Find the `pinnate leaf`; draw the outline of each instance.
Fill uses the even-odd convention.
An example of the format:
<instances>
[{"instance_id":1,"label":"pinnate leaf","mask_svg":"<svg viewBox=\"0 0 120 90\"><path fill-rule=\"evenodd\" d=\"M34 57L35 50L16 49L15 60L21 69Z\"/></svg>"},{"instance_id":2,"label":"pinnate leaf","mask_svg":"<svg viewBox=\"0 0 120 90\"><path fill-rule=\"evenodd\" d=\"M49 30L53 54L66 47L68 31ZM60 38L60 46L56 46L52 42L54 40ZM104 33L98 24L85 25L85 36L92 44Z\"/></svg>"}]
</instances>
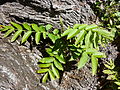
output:
<instances>
[{"instance_id":1,"label":"pinnate leaf","mask_svg":"<svg viewBox=\"0 0 120 90\"><path fill-rule=\"evenodd\" d=\"M47 73L43 76L42 81L42 83L46 83L46 82L48 78L48 73Z\"/></svg>"},{"instance_id":2,"label":"pinnate leaf","mask_svg":"<svg viewBox=\"0 0 120 90\"><path fill-rule=\"evenodd\" d=\"M10 29L12 30L8 30L5 34L4 37L6 37L10 35L14 30L15 29Z\"/></svg>"},{"instance_id":3,"label":"pinnate leaf","mask_svg":"<svg viewBox=\"0 0 120 90\"><path fill-rule=\"evenodd\" d=\"M41 31L40 30L37 24L31 24L33 29L37 32Z\"/></svg>"},{"instance_id":4,"label":"pinnate leaf","mask_svg":"<svg viewBox=\"0 0 120 90\"><path fill-rule=\"evenodd\" d=\"M52 65L52 70L54 74L57 78L60 78L60 75L58 70Z\"/></svg>"},{"instance_id":5,"label":"pinnate leaf","mask_svg":"<svg viewBox=\"0 0 120 90\"><path fill-rule=\"evenodd\" d=\"M45 67L49 67L53 64L50 63L46 63L48 64L39 64L39 67L44 68Z\"/></svg>"},{"instance_id":6,"label":"pinnate leaf","mask_svg":"<svg viewBox=\"0 0 120 90\"><path fill-rule=\"evenodd\" d=\"M54 57L47 57L40 59L39 62L44 63L50 63L54 61L55 60Z\"/></svg>"},{"instance_id":7,"label":"pinnate leaf","mask_svg":"<svg viewBox=\"0 0 120 90\"><path fill-rule=\"evenodd\" d=\"M16 23L12 22L10 23L17 28L19 30L23 30L22 26Z\"/></svg>"},{"instance_id":8,"label":"pinnate leaf","mask_svg":"<svg viewBox=\"0 0 120 90\"><path fill-rule=\"evenodd\" d=\"M41 33L42 32L38 32L35 34L35 38L36 44L39 44Z\"/></svg>"},{"instance_id":9,"label":"pinnate leaf","mask_svg":"<svg viewBox=\"0 0 120 90\"><path fill-rule=\"evenodd\" d=\"M20 43L22 43L26 42L29 37L32 33L32 31L28 31L23 35L22 40L22 42Z\"/></svg>"},{"instance_id":10,"label":"pinnate leaf","mask_svg":"<svg viewBox=\"0 0 120 90\"><path fill-rule=\"evenodd\" d=\"M41 69L36 71L38 72L36 73L44 73L49 71L49 69Z\"/></svg>"},{"instance_id":11,"label":"pinnate leaf","mask_svg":"<svg viewBox=\"0 0 120 90\"><path fill-rule=\"evenodd\" d=\"M49 30L53 27L51 24L47 24L46 27L47 32Z\"/></svg>"},{"instance_id":12,"label":"pinnate leaf","mask_svg":"<svg viewBox=\"0 0 120 90\"><path fill-rule=\"evenodd\" d=\"M22 24L24 28L28 30L32 30L30 26L26 23L24 23Z\"/></svg>"},{"instance_id":13,"label":"pinnate leaf","mask_svg":"<svg viewBox=\"0 0 120 90\"><path fill-rule=\"evenodd\" d=\"M56 60L54 60L54 64L58 69L63 71L63 67L61 63Z\"/></svg>"},{"instance_id":14,"label":"pinnate leaf","mask_svg":"<svg viewBox=\"0 0 120 90\"><path fill-rule=\"evenodd\" d=\"M89 59L89 57L86 52L83 52L79 62L78 63L78 69L82 68L88 61Z\"/></svg>"},{"instance_id":15,"label":"pinnate leaf","mask_svg":"<svg viewBox=\"0 0 120 90\"><path fill-rule=\"evenodd\" d=\"M16 40L18 36L22 33L22 30L18 30L17 33L16 31L11 40L11 42L12 42Z\"/></svg>"},{"instance_id":16,"label":"pinnate leaf","mask_svg":"<svg viewBox=\"0 0 120 90\"><path fill-rule=\"evenodd\" d=\"M49 70L49 73L51 80L55 80L55 76L52 71L53 70Z\"/></svg>"},{"instance_id":17,"label":"pinnate leaf","mask_svg":"<svg viewBox=\"0 0 120 90\"><path fill-rule=\"evenodd\" d=\"M94 76L97 72L98 63L98 59L92 55L91 59L92 63L92 75Z\"/></svg>"}]
</instances>

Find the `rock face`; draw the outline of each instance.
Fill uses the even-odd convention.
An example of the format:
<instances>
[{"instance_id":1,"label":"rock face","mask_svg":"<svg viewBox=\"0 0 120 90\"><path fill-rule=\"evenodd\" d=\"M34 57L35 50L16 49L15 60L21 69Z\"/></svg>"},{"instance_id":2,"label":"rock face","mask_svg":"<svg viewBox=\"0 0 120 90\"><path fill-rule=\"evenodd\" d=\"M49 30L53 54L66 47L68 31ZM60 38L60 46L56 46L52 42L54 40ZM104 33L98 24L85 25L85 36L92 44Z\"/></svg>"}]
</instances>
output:
<instances>
[{"instance_id":1,"label":"rock face","mask_svg":"<svg viewBox=\"0 0 120 90\"><path fill-rule=\"evenodd\" d=\"M38 57L39 59L41 54L40 51L35 48L33 48L32 52L28 47L20 45L16 43L11 43L9 42L9 38L4 39L2 38L2 34L0 32L0 38L1 36L0 43L0 90L96 90L97 88L97 78L91 76L91 71L89 65L88 65L81 70L80 71L76 70L69 70L64 72L60 83L57 82L59 81L50 81L46 84L44 84L40 83L40 79L42 76L35 73L35 71L39 68L37 67ZM87 4L86 0L1 0L0 3L0 24L7 24L11 21L14 21L19 23L26 22L32 23L45 24L49 23L54 25L55 27L60 28L59 19L60 15L63 19L64 25L65 28L70 25L70 26L76 23L88 23L86 24L96 23L96 17L93 12L89 5ZM91 2L90 0L88 1Z\"/></svg>"}]
</instances>

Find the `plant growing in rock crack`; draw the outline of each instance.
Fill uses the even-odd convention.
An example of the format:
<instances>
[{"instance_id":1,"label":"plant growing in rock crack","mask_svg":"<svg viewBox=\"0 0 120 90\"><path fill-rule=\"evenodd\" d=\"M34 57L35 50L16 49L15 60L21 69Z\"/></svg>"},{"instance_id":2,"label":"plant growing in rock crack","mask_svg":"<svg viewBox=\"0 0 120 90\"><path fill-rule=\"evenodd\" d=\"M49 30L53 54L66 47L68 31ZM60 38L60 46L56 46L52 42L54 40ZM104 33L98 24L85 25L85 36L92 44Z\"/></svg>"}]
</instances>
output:
<instances>
[{"instance_id":1,"label":"plant growing in rock crack","mask_svg":"<svg viewBox=\"0 0 120 90\"><path fill-rule=\"evenodd\" d=\"M48 57L43 57L43 58L39 60L39 64L38 64L41 69L36 71L38 72L36 73L45 73L42 79L42 81L43 83L47 81L49 75L51 79L51 80L55 80L56 78L60 78L60 74L59 71L64 71L64 67L66 63L67 62L74 60L79 60L77 65L78 69L82 68L90 59L92 63L92 75L95 75L97 71L98 63L98 58L104 58L106 57L104 53L100 52L99 51L99 47L100 45L104 45L104 43L110 40L113 40L114 36L112 33L94 24L90 25L84 24L75 24L72 28L70 27L62 33L57 29L55 29L52 31L49 30L52 29L53 26L49 24L48 24L45 26L42 25L38 26L37 24L33 24L29 25L27 23L23 23L22 25L12 22L11 21L11 26L2 26L1 31L6 33L5 34L4 37L6 37L10 35L12 33L14 33L12 38L11 41L12 42L16 40L22 33L23 31L24 35L22 37L21 43L22 43L26 42L28 38L32 36L35 40L36 44L39 44L41 35L41 33L44 39L49 38L50 38L53 43L48 46L50 47L45 49L46 51L49 55ZM35 37L31 34L34 33L35 35ZM64 66L63 65L64 63Z\"/></svg>"},{"instance_id":2,"label":"plant growing in rock crack","mask_svg":"<svg viewBox=\"0 0 120 90\"><path fill-rule=\"evenodd\" d=\"M110 62L106 62L106 64L104 64L106 68L107 69L103 70L103 73L108 75L107 78L107 80L112 80L113 82L114 83L118 86L117 89L120 89L120 81L119 70L120 68L118 66L116 69L116 67L113 60L108 61ZM110 86L114 89L115 89L113 85Z\"/></svg>"}]
</instances>

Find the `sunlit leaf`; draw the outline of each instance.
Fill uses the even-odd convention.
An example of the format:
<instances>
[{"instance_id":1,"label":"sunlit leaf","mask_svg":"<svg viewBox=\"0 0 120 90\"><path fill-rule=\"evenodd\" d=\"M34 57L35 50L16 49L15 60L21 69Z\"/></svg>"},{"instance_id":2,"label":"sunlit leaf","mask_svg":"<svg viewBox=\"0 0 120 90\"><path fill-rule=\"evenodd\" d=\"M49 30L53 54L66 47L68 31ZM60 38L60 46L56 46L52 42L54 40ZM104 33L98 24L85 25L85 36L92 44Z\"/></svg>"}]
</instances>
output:
<instances>
[{"instance_id":1,"label":"sunlit leaf","mask_svg":"<svg viewBox=\"0 0 120 90\"><path fill-rule=\"evenodd\" d=\"M92 63L92 74L93 76L96 75L97 71L98 63L98 59L92 55L91 59Z\"/></svg>"},{"instance_id":2,"label":"sunlit leaf","mask_svg":"<svg viewBox=\"0 0 120 90\"><path fill-rule=\"evenodd\" d=\"M54 64L58 69L63 71L63 67L61 63L56 60L54 60Z\"/></svg>"},{"instance_id":3,"label":"sunlit leaf","mask_svg":"<svg viewBox=\"0 0 120 90\"><path fill-rule=\"evenodd\" d=\"M86 52L83 52L79 62L78 63L78 69L83 68L81 67L85 66L86 62L87 63L89 59L89 57Z\"/></svg>"},{"instance_id":4,"label":"sunlit leaf","mask_svg":"<svg viewBox=\"0 0 120 90\"><path fill-rule=\"evenodd\" d=\"M46 32L43 32L43 38L46 39Z\"/></svg>"},{"instance_id":5,"label":"sunlit leaf","mask_svg":"<svg viewBox=\"0 0 120 90\"><path fill-rule=\"evenodd\" d=\"M74 24L73 29L78 29L81 24Z\"/></svg>"},{"instance_id":6,"label":"sunlit leaf","mask_svg":"<svg viewBox=\"0 0 120 90\"><path fill-rule=\"evenodd\" d=\"M41 33L42 32L38 32L35 34L35 38L36 44L39 44Z\"/></svg>"},{"instance_id":7,"label":"sunlit leaf","mask_svg":"<svg viewBox=\"0 0 120 90\"><path fill-rule=\"evenodd\" d=\"M49 73L51 80L55 80L55 76L51 70L49 70Z\"/></svg>"},{"instance_id":8,"label":"sunlit leaf","mask_svg":"<svg viewBox=\"0 0 120 90\"><path fill-rule=\"evenodd\" d=\"M120 86L120 82L116 81L114 83Z\"/></svg>"},{"instance_id":9,"label":"sunlit leaf","mask_svg":"<svg viewBox=\"0 0 120 90\"><path fill-rule=\"evenodd\" d=\"M48 78L48 73L47 73L43 76L42 81L42 83L46 83L46 82Z\"/></svg>"},{"instance_id":10,"label":"sunlit leaf","mask_svg":"<svg viewBox=\"0 0 120 90\"><path fill-rule=\"evenodd\" d=\"M84 29L86 30L90 30L98 28L98 26L94 24L90 25L89 25Z\"/></svg>"},{"instance_id":11,"label":"sunlit leaf","mask_svg":"<svg viewBox=\"0 0 120 90\"><path fill-rule=\"evenodd\" d=\"M45 32L45 27L42 25L40 25L39 28L40 32Z\"/></svg>"},{"instance_id":12,"label":"sunlit leaf","mask_svg":"<svg viewBox=\"0 0 120 90\"><path fill-rule=\"evenodd\" d=\"M54 44L55 42L59 37L53 34L49 33L48 36L52 41Z\"/></svg>"},{"instance_id":13,"label":"sunlit leaf","mask_svg":"<svg viewBox=\"0 0 120 90\"><path fill-rule=\"evenodd\" d=\"M101 58L105 58L106 56L104 53L100 52L96 52L92 55L94 55L94 57Z\"/></svg>"},{"instance_id":14,"label":"sunlit leaf","mask_svg":"<svg viewBox=\"0 0 120 90\"><path fill-rule=\"evenodd\" d=\"M76 45L82 41L83 40L86 33L86 32L87 31L84 30L80 31L80 32L75 42L75 46Z\"/></svg>"},{"instance_id":15,"label":"sunlit leaf","mask_svg":"<svg viewBox=\"0 0 120 90\"><path fill-rule=\"evenodd\" d=\"M43 68L44 67L49 67L53 64L49 63L47 64L39 64L39 67Z\"/></svg>"},{"instance_id":16,"label":"sunlit leaf","mask_svg":"<svg viewBox=\"0 0 120 90\"><path fill-rule=\"evenodd\" d=\"M10 23L17 28L19 30L23 30L22 26L16 23L12 22Z\"/></svg>"},{"instance_id":17,"label":"sunlit leaf","mask_svg":"<svg viewBox=\"0 0 120 90\"><path fill-rule=\"evenodd\" d=\"M88 54L92 54L97 52L97 50L93 48L90 48L86 50L87 55Z\"/></svg>"},{"instance_id":18,"label":"sunlit leaf","mask_svg":"<svg viewBox=\"0 0 120 90\"><path fill-rule=\"evenodd\" d=\"M98 48L98 43L99 37L95 31L93 39L94 47L97 48Z\"/></svg>"},{"instance_id":19,"label":"sunlit leaf","mask_svg":"<svg viewBox=\"0 0 120 90\"><path fill-rule=\"evenodd\" d=\"M55 60L54 57L47 57L40 59L39 62L44 63L50 63L54 61Z\"/></svg>"},{"instance_id":20,"label":"sunlit leaf","mask_svg":"<svg viewBox=\"0 0 120 90\"><path fill-rule=\"evenodd\" d=\"M58 61L64 64L66 63L64 58L58 55L55 55L56 59L60 60Z\"/></svg>"},{"instance_id":21,"label":"sunlit leaf","mask_svg":"<svg viewBox=\"0 0 120 90\"><path fill-rule=\"evenodd\" d=\"M49 30L53 27L51 24L47 24L46 27L47 32Z\"/></svg>"},{"instance_id":22,"label":"sunlit leaf","mask_svg":"<svg viewBox=\"0 0 120 90\"><path fill-rule=\"evenodd\" d=\"M31 24L33 29L37 32L41 31L40 30L37 24Z\"/></svg>"},{"instance_id":23,"label":"sunlit leaf","mask_svg":"<svg viewBox=\"0 0 120 90\"><path fill-rule=\"evenodd\" d=\"M57 78L60 78L60 75L58 70L52 65L52 70L54 74Z\"/></svg>"},{"instance_id":24,"label":"sunlit leaf","mask_svg":"<svg viewBox=\"0 0 120 90\"><path fill-rule=\"evenodd\" d=\"M8 30L5 34L4 37L6 37L10 35L14 30L15 29L10 29L12 30Z\"/></svg>"},{"instance_id":25,"label":"sunlit leaf","mask_svg":"<svg viewBox=\"0 0 120 90\"><path fill-rule=\"evenodd\" d=\"M28 30L32 30L30 26L26 23L24 23L22 24L24 28Z\"/></svg>"},{"instance_id":26,"label":"sunlit leaf","mask_svg":"<svg viewBox=\"0 0 120 90\"><path fill-rule=\"evenodd\" d=\"M22 33L22 30L18 30L17 33L16 31L11 40L11 42L12 42L16 40L18 36Z\"/></svg>"},{"instance_id":27,"label":"sunlit leaf","mask_svg":"<svg viewBox=\"0 0 120 90\"><path fill-rule=\"evenodd\" d=\"M54 29L53 32L54 34L58 34L59 32L59 30L58 29Z\"/></svg>"},{"instance_id":28,"label":"sunlit leaf","mask_svg":"<svg viewBox=\"0 0 120 90\"><path fill-rule=\"evenodd\" d=\"M85 39L85 44L87 50L90 46L90 38L92 34L92 33L93 32L89 31L86 36Z\"/></svg>"},{"instance_id":29,"label":"sunlit leaf","mask_svg":"<svg viewBox=\"0 0 120 90\"><path fill-rule=\"evenodd\" d=\"M44 73L49 71L49 69L41 69L36 71L38 73Z\"/></svg>"},{"instance_id":30,"label":"sunlit leaf","mask_svg":"<svg viewBox=\"0 0 120 90\"><path fill-rule=\"evenodd\" d=\"M62 37L67 35L72 31L74 30L72 28L68 28L68 29L64 31L61 35Z\"/></svg>"},{"instance_id":31,"label":"sunlit leaf","mask_svg":"<svg viewBox=\"0 0 120 90\"><path fill-rule=\"evenodd\" d=\"M116 72L109 70L103 70L103 73L106 74L114 74Z\"/></svg>"},{"instance_id":32,"label":"sunlit leaf","mask_svg":"<svg viewBox=\"0 0 120 90\"><path fill-rule=\"evenodd\" d=\"M22 39L21 43L22 43L26 42L29 37L32 33L32 31L28 31L23 35Z\"/></svg>"},{"instance_id":33,"label":"sunlit leaf","mask_svg":"<svg viewBox=\"0 0 120 90\"><path fill-rule=\"evenodd\" d=\"M75 29L70 32L69 33L67 37L67 39L70 39L75 36L81 31L77 29Z\"/></svg>"}]
</instances>

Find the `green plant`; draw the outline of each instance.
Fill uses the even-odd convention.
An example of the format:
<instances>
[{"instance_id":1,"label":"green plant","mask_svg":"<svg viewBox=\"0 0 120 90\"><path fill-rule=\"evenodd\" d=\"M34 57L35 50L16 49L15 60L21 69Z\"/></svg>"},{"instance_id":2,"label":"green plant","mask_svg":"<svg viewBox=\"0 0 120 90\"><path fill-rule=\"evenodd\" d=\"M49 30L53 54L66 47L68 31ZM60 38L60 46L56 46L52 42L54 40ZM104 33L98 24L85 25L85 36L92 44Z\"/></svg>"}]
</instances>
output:
<instances>
[{"instance_id":1,"label":"green plant","mask_svg":"<svg viewBox=\"0 0 120 90\"><path fill-rule=\"evenodd\" d=\"M103 30L105 29L94 24L90 25L84 24L75 24L72 28L70 27L62 33L57 29L53 29L53 26L49 24L48 24L45 26L41 25L39 26L36 24L30 24L24 23L21 25L13 22L12 21L10 26L2 26L1 31L6 33L5 34L4 37L6 37L13 33L14 33L12 38L11 41L12 42L16 40L19 36L22 36L21 44L27 41L29 37L33 37L34 38L33 41L35 41L37 45L38 44L40 43L41 33L44 39L50 38L48 39L51 39L52 43L53 44L49 44L48 48L45 48L46 52L48 55L47 57L43 57L43 58L39 60L39 64L38 64L41 69L36 71L38 72L36 73L45 73L42 79L42 81L43 83L47 81L49 75L51 79L51 80L55 80L56 78L60 78L60 74L59 71L64 71L64 67L67 61L68 62L74 60L79 63L77 65L78 69L82 68L90 59L92 63L92 75L95 75L97 71L98 63L98 58L104 58L106 57L104 53L100 52L99 51L99 47L100 45L104 45L104 43L110 40L113 40L114 36L112 33L106 30ZM79 61L76 60L80 59ZM52 29L54 30L51 30Z\"/></svg>"},{"instance_id":2,"label":"green plant","mask_svg":"<svg viewBox=\"0 0 120 90\"><path fill-rule=\"evenodd\" d=\"M119 10L120 4L119 0L104 0L102 1L96 1L96 2L93 6L93 8L96 14L101 22L100 24L101 26L106 28L113 32L115 34L117 30L118 35L119 34L120 28L120 11Z\"/></svg>"},{"instance_id":3,"label":"green plant","mask_svg":"<svg viewBox=\"0 0 120 90\"><path fill-rule=\"evenodd\" d=\"M113 84L114 82L117 86L118 84L118 89L120 89L120 79L118 71L119 69L116 70L115 67L115 65L113 61L111 59L108 63L107 61L106 64L104 64L106 68L107 69L103 70L103 73L108 75L107 78L109 80L113 80Z\"/></svg>"},{"instance_id":4,"label":"green plant","mask_svg":"<svg viewBox=\"0 0 120 90\"><path fill-rule=\"evenodd\" d=\"M40 43L41 33L43 37L45 40L47 36L48 37L52 40L53 44L54 43L56 39L60 38L59 34L58 36L59 30L58 29L54 29L53 32L50 32L50 28L51 30L53 26L49 24L48 24L45 26L42 25L38 26L37 24L33 24L29 25L27 23L23 23L22 25L12 22L11 21L11 26L2 26L5 27L0 30L6 33L5 34L4 37L6 37L10 35L11 34L13 34L13 36L11 40L11 42L14 42L19 36L23 36L22 37L21 43L25 43L31 35L32 36L33 36L37 45L38 44ZM31 34L35 34L35 36L33 35ZM23 34L24 32L24 36Z\"/></svg>"}]
</instances>

